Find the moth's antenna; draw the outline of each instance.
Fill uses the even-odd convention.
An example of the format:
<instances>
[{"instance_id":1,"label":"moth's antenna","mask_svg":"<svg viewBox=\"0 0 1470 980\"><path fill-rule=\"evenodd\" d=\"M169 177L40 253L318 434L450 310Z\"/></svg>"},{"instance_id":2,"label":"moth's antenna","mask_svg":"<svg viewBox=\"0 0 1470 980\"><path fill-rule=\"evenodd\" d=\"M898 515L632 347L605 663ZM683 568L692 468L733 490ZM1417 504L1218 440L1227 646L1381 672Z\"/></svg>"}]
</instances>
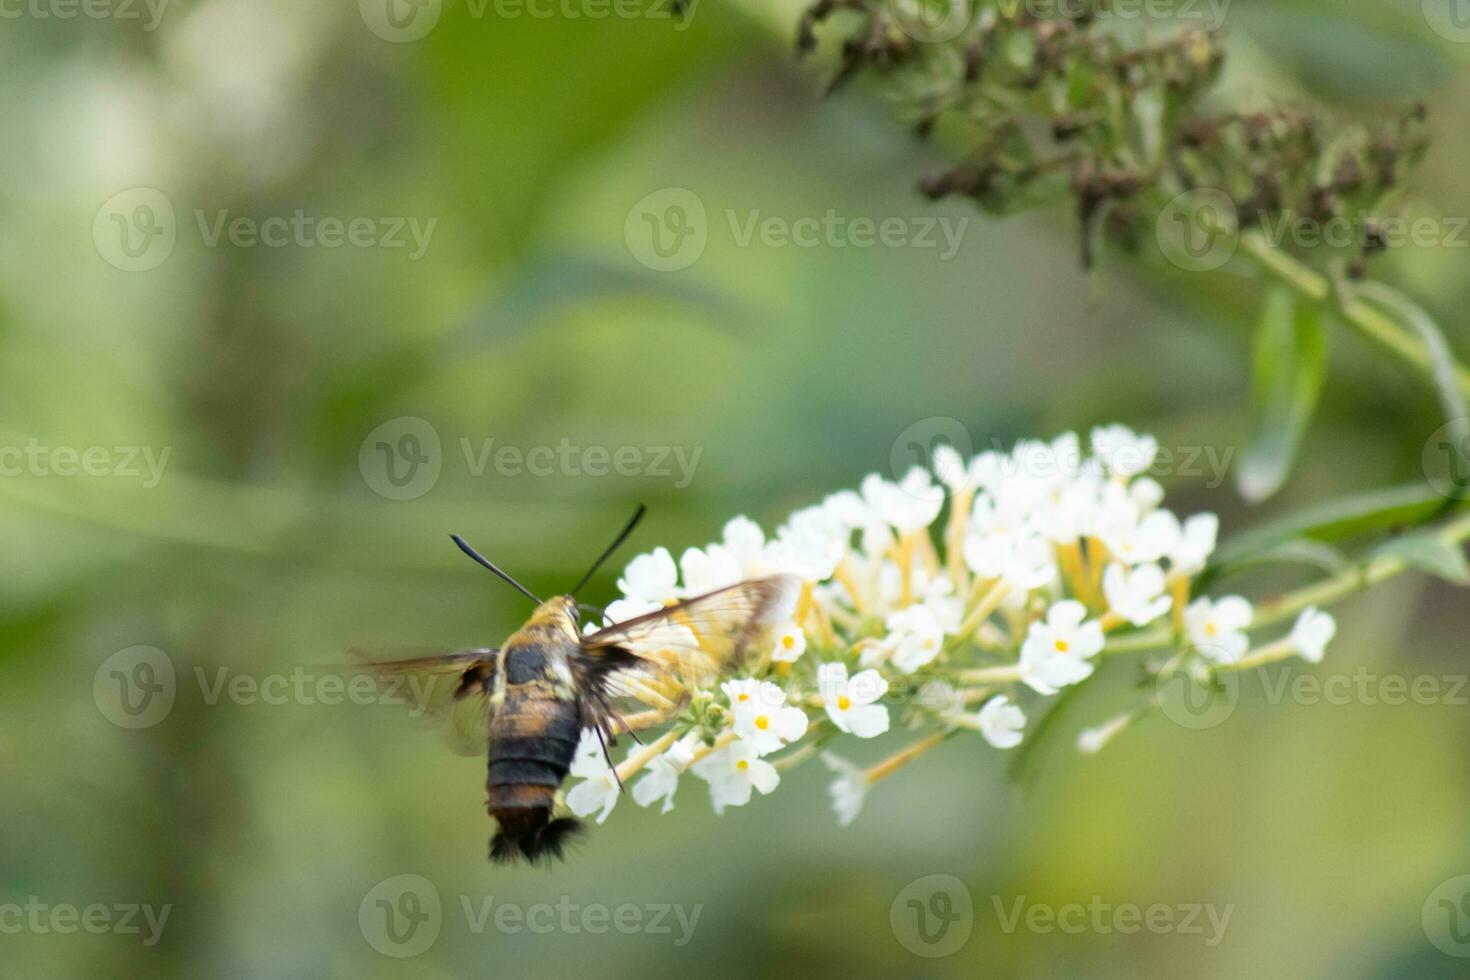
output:
<instances>
[{"instance_id":1,"label":"moth's antenna","mask_svg":"<svg viewBox=\"0 0 1470 980\"><path fill-rule=\"evenodd\" d=\"M609 547L601 554L586 573L569 594L575 596L580 589L585 586L602 564L608 559L633 531L646 513L646 505L639 504L633 516Z\"/></svg>"},{"instance_id":2,"label":"moth's antenna","mask_svg":"<svg viewBox=\"0 0 1470 980\"><path fill-rule=\"evenodd\" d=\"M598 618L602 620L606 625L611 623L604 608L588 603L578 602L578 609L582 611L591 611L596 613Z\"/></svg>"},{"instance_id":3,"label":"moth's antenna","mask_svg":"<svg viewBox=\"0 0 1470 980\"><path fill-rule=\"evenodd\" d=\"M496 566L480 554L457 534L452 534L451 538L461 551L510 585L522 594L539 605L543 602L508 574Z\"/></svg>"}]
</instances>

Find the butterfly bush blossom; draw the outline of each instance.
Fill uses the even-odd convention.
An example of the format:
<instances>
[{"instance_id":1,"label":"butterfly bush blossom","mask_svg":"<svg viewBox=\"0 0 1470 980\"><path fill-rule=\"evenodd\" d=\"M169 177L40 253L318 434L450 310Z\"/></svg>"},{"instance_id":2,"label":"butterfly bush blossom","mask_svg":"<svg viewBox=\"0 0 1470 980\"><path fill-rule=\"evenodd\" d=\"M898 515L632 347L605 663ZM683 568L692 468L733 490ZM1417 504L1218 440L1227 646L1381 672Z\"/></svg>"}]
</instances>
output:
<instances>
[{"instance_id":1,"label":"butterfly bush blossom","mask_svg":"<svg viewBox=\"0 0 1470 980\"><path fill-rule=\"evenodd\" d=\"M634 803L671 810L681 782L702 783L717 813L775 791L787 769L818 756L834 776L829 790L840 824L851 823L872 785L956 733L970 732L998 751L1021 745L1029 719L1061 692L1090 678L1111 643L1153 630L1173 657L1154 674L1185 671L1198 678L1296 655L1318 663L1336 628L1331 615L1309 607L1287 636L1251 652L1252 605L1241 596L1195 597L1191 586L1214 550L1218 520L1207 512L1182 519L1163 505L1164 489L1147 475L1159 448L1155 439L1115 425L1092 430L1089 454L1072 432L1050 442L1022 441L1008 453L988 451L967 460L948 446L935 451L933 472L915 467L895 483L876 475L794 513L771 534L743 515L726 523L720 541L673 556L663 547L632 559L617 582L622 596L607 607L608 619L619 621L744 580L776 574L795 576L801 588L788 617L763 634L762 645L710 686L629 674L624 690L653 707L653 720L668 725L661 738L635 746L614 770L593 734L585 734L571 773L583 780L568 791L565 804L578 815L607 819L629 779ZM861 766L828 746L873 739L900 729L911 732L909 744L873 765ZM1083 732L1077 747L1095 752L1144 712L1140 709ZM689 626L671 625L690 645L700 642Z\"/></svg>"}]
</instances>

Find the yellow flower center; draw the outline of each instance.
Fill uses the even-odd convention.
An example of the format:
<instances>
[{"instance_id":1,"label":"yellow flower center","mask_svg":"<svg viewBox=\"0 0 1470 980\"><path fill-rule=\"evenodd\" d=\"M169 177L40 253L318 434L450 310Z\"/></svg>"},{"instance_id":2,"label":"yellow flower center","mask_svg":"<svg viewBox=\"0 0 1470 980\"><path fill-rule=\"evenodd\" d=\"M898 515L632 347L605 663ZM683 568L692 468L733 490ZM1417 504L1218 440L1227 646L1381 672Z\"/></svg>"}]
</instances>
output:
<instances>
[{"instance_id":1,"label":"yellow flower center","mask_svg":"<svg viewBox=\"0 0 1470 980\"><path fill-rule=\"evenodd\" d=\"M740 693L737 698L738 702L743 703L749 700L749 695L745 693Z\"/></svg>"},{"instance_id":2,"label":"yellow flower center","mask_svg":"<svg viewBox=\"0 0 1470 980\"><path fill-rule=\"evenodd\" d=\"M1205 632L1207 636L1214 637L1218 634L1219 629L1216 623L1212 622L1208 622L1205 626Z\"/></svg>"},{"instance_id":3,"label":"yellow flower center","mask_svg":"<svg viewBox=\"0 0 1470 980\"><path fill-rule=\"evenodd\" d=\"M1069 648L1068 641L1061 639L1056 640L1054 645L1057 652L1064 653L1068 652Z\"/></svg>"},{"instance_id":4,"label":"yellow flower center","mask_svg":"<svg viewBox=\"0 0 1470 980\"><path fill-rule=\"evenodd\" d=\"M785 649L789 650L795 647L795 639L792 635L787 635L782 638L782 644Z\"/></svg>"},{"instance_id":5,"label":"yellow flower center","mask_svg":"<svg viewBox=\"0 0 1470 980\"><path fill-rule=\"evenodd\" d=\"M769 727L769 720L767 716L761 715L762 716L757 716L754 723L757 728L764 731Z\"/></svg>"},{"instance_id":6,"label":"yellow flower center","mask_svg":"<svg viewBox=\"0 0 1470 980\"><path fill-rule=\"evenodd\" d=\"M743 759L736 761L736 768L741 771L747 770L749 766L748 760Z\"/></svg>"},{"instance_id":7,"label":"yellow flower center","mask_svg":"<svg viewBox=\"0 0 1470 980\"><path fill-rule=\"evenodd\" d=\"M841 710L846 711L851 707L852 703L849 697L845 695L841 695L836 699L837 707Z\"/></svg>"}]
</instances>

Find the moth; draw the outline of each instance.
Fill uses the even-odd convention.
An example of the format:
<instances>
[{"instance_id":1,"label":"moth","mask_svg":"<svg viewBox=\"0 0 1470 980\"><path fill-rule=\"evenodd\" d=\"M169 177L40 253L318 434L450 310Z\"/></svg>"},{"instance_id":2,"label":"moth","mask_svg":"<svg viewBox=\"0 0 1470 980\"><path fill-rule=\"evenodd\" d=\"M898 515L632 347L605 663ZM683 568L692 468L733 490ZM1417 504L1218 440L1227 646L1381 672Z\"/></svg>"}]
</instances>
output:
<instances>
[{"instance_id":1,"label":"moth","mask_svg":"<svg viewBox=\"0 0 1470 980\"><path fill-rule=\"evenodd\" d=\"M584 730L594 732L604 750L620 734L670 720L683 704L655 692L655 688L685 692L708 681L745 655L770 627L790 618L800 582L791 575L776 575L744 581L624 621L584 631L576 594L633 530L646 512L642 507L571 592L542 601L454 534L458 548L537 604L531 617L498 648L474 648L418 659L369 662L381 674L430 674L429 682L449 680L450 699L460 727L481 734L488 749L487 810L498 826L490 845L490 858L497 863L547 862L564 857L566 845L582 828L577 818L556 815L559 794ZM620 713L616 705L630 697L655 704L635 719ZM659 686L660 678L678 682Z\"/></svg>"}]
</instances>

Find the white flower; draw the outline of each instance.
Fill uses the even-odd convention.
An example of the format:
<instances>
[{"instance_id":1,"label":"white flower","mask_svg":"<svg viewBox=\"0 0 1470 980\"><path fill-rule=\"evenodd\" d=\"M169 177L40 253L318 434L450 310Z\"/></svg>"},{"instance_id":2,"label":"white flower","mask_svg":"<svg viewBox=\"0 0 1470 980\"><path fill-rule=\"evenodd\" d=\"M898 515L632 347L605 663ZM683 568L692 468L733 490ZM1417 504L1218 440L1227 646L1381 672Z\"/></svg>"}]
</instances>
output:
<instances>
[{"instance_id":1,"label":"white flower","mask_svg":"<svg viewBox=\"0 0 1470 980\"><path fill-rule=\"evenodd\" d=\"M1048 540L1060 544L1072 544L1099 525L1101 516L1101 488L1104 480L1101 465L1095 460L1088 459L1083 465L1074 479L1051 488L1044 499L1041 520L1042 532Z\"/></svg>"},{"instance_id":2,"label":"white flower","mask_svg":"<svg viewBox=\"0 0 1470 980\"><path fill-rule=\"evenodd\" d=\"M1011 481L996 483L992 489L978 495L973 503L970 523L975 533L983 537L998 536L1010 538L1032 535L1035 521L1032 511L1037 502L1032 492L1037 486Z\"/></svg>"},{"instance_id":3,"label":"white flower","mask_svg":"<svg viewBox=\"0 0 1470 980\"><path fill-rule=\"evenodd\" d=\"M743 678L723 682L720 687L733 711L750 710L759 707L767 710L777 708L785 704L786 696L778 685L750 678Z\"/></svg>"},{"instance_id":4,"label":"white flower","mask_svg":"<svg viewBox=\"0 0 1470 980\"><path fill-rule=\"evenodd\" d=\"M679 777L692 763L697 737L691 733L676 742L649 763L646 773L630 790L635 803L644 808L659 800L664 800L660 813L668 813L673 807L673 798L677 789Z\"/></svg>"},{"instance_id":5,"label":"white flower","mask_svg":"<svg viewBox=\"0 0 1470 980\"><path fill-rule=\"evenodd\" d=\"M901 533L912 533L928 527L938 515L944 502L944 491L933 484L930 474L921 467L916 466L911 468L899 483L891 483L872 473L862 481L861 490L864 502L885 521Z\"/></svg>"},{"instance_id":6,"label":"white flower","mask_svg":"<svg viewBox=\"0 0 1470 980\"><path fill-rule=\"evenodd\" d=\"M605 752L597 735L589 729L584 729L570 768L570 774L585 780L568 790L565 803L578 817L585 817L594 812L600 810L596 818L597 823L603 823L616 805L621 789L613 770L607 763Z\"/></svg>"},{"instance_id":7,"label":"white flower","mask_svg":"<svg viewBox=\"0 0 1470 980\"><path fill-rule=\"evenodd\" d=\"M706 551L691 547L683 553L679 562L684 585L682 594L687 597L698 596L740 582L742 578L742 566L733 553L721 545L713 544Z\"/></svg>"},{"instance_id":8,"label":"white flower","mask_svg":"<svg viewBox=\"0 0 1470 980\"><path fill-rule=\"evenodd\" d=\"M875 519L861 526L859 539L861 552L866 556L881 556L890 552L896 541L891 526L874 515Z\"/></svg>"},{"instance_id":9,"label":"white flower","mask_svg":"<svg viewBox=\"0 0 1470 980\"><path fill-rule=\"evenodd\" d=\"M971 473L961 454L950 444L942 444L935 447L932 454L933 471L940 481L953 493L960 493L969 489L973 484Z\"/></svg>"},{"instance_id":10,"label":"white flower","mask_svg":"<svg viewBox=\"0 0 1470 980\"><path fill-rule=\"evenodd\" d=\"M717 814L722 814L727 806L742 806L750 801L752 788L764 794L772 792L779 783L779 774L771 764L761 759L754 745L738 739L693 764L692 771L710 785L712 803Z\"/></svg>"},{"instance_id":11,"label":"white flower","mask_svg":"<svg viewBox=\"0 0 1470 980\"><path fill-rule=\"evenodd\" d=\"M842 525L849 533L854 529L861 528L877 519L859 494L852 490L843 490L828 495L823 501L821 505L830 518Z\"/></svg>"},{"instance_id":12,"label":"white flower","mask_svg":"<svg viewBox=\"0 0 1470 980\"><path fill-rule=\"evenodd\" d=\"M744 575L749 577L760 574L764 569L765 535L759 524L742 515L729 520L723 528L722 537L725 549L738 561Z\"/></svg>"},{"instance_id":13,"label":"white flower","mask_svg":"<svg viewBox=\"0 0 1470 980\"><path fill-rule=\"evenodd\" d=\"M888 690L887 682L874 670L863 670L849 679L846 666L840 663L828 663L818 667L818 685L828 716L838 729L861 738L871 738L886 732L889 726L889 715L886 707L876 703Z\"/></svg>"},{"instance_id":14,"label":"white flower","mask_svg":"<svg viewBox=\"0 0 1470 980\"><path fill-rule=\"evenodd\" d=\"M658 547L652 553L640 555L630 561L616 584L627 599L637 602L659 606L678 597L678 570L669 551L663 547Z\"/></svg>"},{"instance_id":15,"label":"white flower","mask_svg":"<svg viewBox=\"0 0 1470 980\"><path fill-rule=\"evenodd\" d=\"M1077 750L1085 754L1096 754L1105 746L1108 734L1102 726L1083 729L1077 736Z\"/></svg>"},{"instance_id":16,"label":"white flower","mask_svg":"<svg viewBox=\"0 0 1470 980\"><path fill-rule=\"evenodd\" d=\"M837 776L829 785L829 791L840 826L846 827L854 821L860 812L870 785L865 771L853 763L830 752L823 752L821 756L823 763Z\"/></svg>"},{"instance_id":17,"label":"white flower","mask_svg":"<svg viewBox=\"0 0 1470 980\"><path fill-rule=\"evenodd\" d=\"M1153 511L1161 504L1165 494L1163 487L1156 481L1148 477L1142 477L1133 481L1129 486L1129 496L1138 507L1141 513L1146 514Z\"/></svg>"},{"instance_id":18,"label":"white flower","mask_svg":"<svg viewBox=\"0 0 1470 980\"><path fill-rule=\"evenodd\" d=\"M1204 658L1213 662L1227 664L1236 662L1244 655L1250 645L1245 630L1254 618L1251 604L1241 597L1232 595L1213 601L1207 598L1198 599L1187 607L1184 614L1185 630L1190 641Z\"/></svg>"},{"instance_id":19,"label":"white flower","mask_svg":"<svg viewBox=\"0 0 1470 980\"><path fill-rule=\"evenodd\" d=\"M1216 545L1219 523L1217 515L1210 513L1203 513L1192 516L1185 520L1173 548L1168 553L1171 573L1192 576L1203 570Z\"/></svg>"},{"instance_id":20,"label":"white flower","mask_svg":"<svg viewBox=\"0 0 1470 980\"><path fill-rule=\"evenodd\" d=\"M604 610L608 621L614 623L619 623L656 610L663 608L663 603L631 599L617 599L607 605Z\"/></svg>"},{"instance_id":21,"label":"white flower","mask_svg":"<svg viewBox=\"0 0 1470 980\"><path fill-rule=\"evenodd\" d=\"M1014 593L1021 594L1046 586L1053 582L1057 575L1054 550L1041 538L1030 538L1022 541L1015 547L1001 575Z\"/></svg>"},{"instance_id":22,"label":"white flower","mask_svg":"<svg viewBox=\"0 0 1470 980\"><path fill-rule=\"evenodd\" d=\"M1055 438L1050 445L1052 456L1058 471L1056 479L1060 482L1074 477L1081 471L1083 454L1077 433L1068 431Z\"/></svg>"},{"instance_id":23,"label":"white flower","mask_svg":"<svg viewBox=\"0 0 1470 980\"><path fill-rule=\"evenodd\" d=\"M941 652L944 634L935 611L924 604L910 606L890 615L885 622L890 633L886 644L891 650L891 659L895 667L908 674L933 661Z\"/></svg>"},{"instance_id":24,"label":"white flower","mask_svg":"<svg viewBox=\"0 0 1470 980\"><path fill-rule=\"evenodd\" d=\"M1091 437L1092 449L1113 475L1126 480L1143 473L1152 465L1159 448L1156 439L1149 435L1136 434L1126 426L1117 424L1092 429Z\"/></svg>"},{"instance_id":25,"label":"white flower","mask_svg":"<svg viewBox=\"0 0 1470 980\"><path fill-rule=\"evenodd\" d=\"M963 548L964 559L971 570L983 579L1002 578L1014 592L1023 594L1051 583L1056 578L1056 567L1053 549L1044 539L1034 537L1005 533L988 535L968 535Z\"/></svg>"},{"instance_id":26,"label":"white flower","mask_svg":"<svg viewBox=\"0 0 1470 980\"><path fill-rule=\"evenodd\" d=\"M957 630L963 618L963 600L954 595L954 585L946 573L931 574L925 564L916 559L910 570L910 599L912 604L922 604L928 607L946 634ZM896 609L903 606L903 575L899 565L891 561L883 561L878 570L878 594L885 609Z\"/></svg>"},{"instance_id":27,"label":"white flower","mask_svg":"<svg viewBox=\"0 0 1470 980\"><path fill-rule=\"evenodd\" d=\"M966 565L983 579L1005 578L1014 589L1024 592L1049 583L1056 576L1052 547L1038 535L1038 522L1046 517L1036 509L1050 499L1051 491L1042 483L1033 479L1006 478L987 491L977 496L971 512L970 531L962 547Z\"/></svg>"},{"instance_id":28,"label":"white flower","mask_svg":"<svg viewBox=\"0 0 1470 980\"><path fill-rule=\"evenodd\" d=\"M1021 485L1030 484L1032 489L1055 486L1065 482L1076 474L1080 468L1081 456L1077 434L1068 432L1061 435L1050 443L1039 440L1019 440L1013 448L1011 455L1011 481Z\"/></svg>"},{"instance_id":29,"label":"white flower","mask_svg":"<svg viewBox=\"0 0 1470 980\"><path fill-rule=\"evenodd\" d=\"M1326 645L1332 640L1336 631L1336 623L1333 616L1312 606L1306 609L1301 613L1291 631L1289 641L1302 657L1312 663L1321 663L1324 657Z\"/></svg>"},{"instance_id":30,"label":"white flower","mask_svg":"<svg viewBox=\"0 0 1470 980\"><path fill-rule=\"evenodd\" d=\"M814 583L829 578L847 550L850 530L832 511L821 506L803 508L792 514L785 525L778 530L777 539L766 550L766 560L775 571L785 572Z\"/></svg>"},{"instance_id":31,"label":"white flower","mask_svg":"<svg viewBox=\"0 0 1470 980\"><path fill-rule=\"evenodd\" d=\"M992 490L1006 480L1013 466L1008 456L994 450L989 450L974 456L969 465L969 477L974 486L979 489Z\"/></svg>"},{"instance_id":32,"label":"white flower","mask_svg":"<svg viewBox=\"0 0 1470 980\"><path fill-rule=\"evenodd\" d=\"M812 591L812 597L814 602L829 615L836 611L839 616L845 615L854 609L853 600L846 586L839 582L834 580L829 582L814 584Z\"/></svg>"},{"instance_id":33,"label":"white flower","mask_svg":"<svg viewBox=\"0 0 1470 980\"><path fill-rule=\"evenodd\" d=\"M962 624L964 607L962 599L956 596L931 594L923 598L922 605L931 611L935 620L946 635L956 633Z\"/></svg>"},{"instance_id":34,"label":"white flower","mask_svg":"<svg viewBox=\"0 0 1470 980\"><path fill-rule=\"evenodd\" d=\"M798 660L806 650L807 640L804 631L793 622L788 622L774 630L774 642L772 656L772 661L789 663Z\"/></svg>"},{"instance_id":35,"label":"white flower","mask_svg":"<svg viewBox=\"0 0 1470 980\"><path fill-rule=\"evenodd\" d=\"M722 687L729 698L733 716L733 727L736 733L753 745L759 755L765 755L778 750L802 737L808 726L807 715L799 708L785 705L786 695L777 684L753 680L725 682Z\"/></svg>"},{"instance_id":36,"label":"white flower","mask_svg":"<svg viewBox=\"0 0 1470 980\"><path fill-rule=\"evenodd\" d=\"M1157 562L1174 549L1179 539L1180 531L1177 519L1172 513L1165 511L1154 511L1143 516L1135 523L1110 528L1102 533L1102 540L1114 557L1123 562L1132 565ZM1130 498L1129 503L1136 513L1136 506Z\"/></svg>"},{"instance_id":37,"label":"white flower","mask_svg":"<svg viewBox=\"0 0 1470 980\"><path fill-rule=\"evenodd\" d=\"M1008 697L1002 695L991 699L984 704L978 714L978 721L982 735L992 746L1002 749L1008 749L1020 744L1026 720L1024 714L1020 708L1010 702Z\"/></svg>"},{"instance_id":38,"label":"white flower","mask_svg":"<svg viewBox=\"0 0 1470 980\"><path fill-rule=\"evenodd\" d=\"M1085 754L1096 754L1135 721L1136 713L1125 713L1114 717L1100 726L1090 727L1080 732L1076 743L1079 751Z\"/></svg>"},{"instance_id":39,"label":"white flower","mask_svg":"<svg viewBox=\"0 0 1470 980\"><path fill-rule=\"evenodd\" d=\"M1053 604L1045 622L1032 622L1021 651L1020 668L1023 681L1043 695L1054 695L1060 688L1077 683L1091 675L1094 669L1089 660L1102 650L1105 641L1100 623L1086 620L1087 610L1081 603L1074 600L1064 600Z\"/></svg>"},{"instance_id":40,"label":"white flower","mask_svg":"<svg viewBox=\"0 0 1470 980\"><path fill-rule=\"evenodd\" d=\"M1131 569L1117 564L1109 564L1103 574L1103 589L1111 611L1137 626L1145 625L1167 612L1172 604L1171 598L1165 594L1166 578L1160 566L1152 562Z\"/></svg>"}]
</instances>

